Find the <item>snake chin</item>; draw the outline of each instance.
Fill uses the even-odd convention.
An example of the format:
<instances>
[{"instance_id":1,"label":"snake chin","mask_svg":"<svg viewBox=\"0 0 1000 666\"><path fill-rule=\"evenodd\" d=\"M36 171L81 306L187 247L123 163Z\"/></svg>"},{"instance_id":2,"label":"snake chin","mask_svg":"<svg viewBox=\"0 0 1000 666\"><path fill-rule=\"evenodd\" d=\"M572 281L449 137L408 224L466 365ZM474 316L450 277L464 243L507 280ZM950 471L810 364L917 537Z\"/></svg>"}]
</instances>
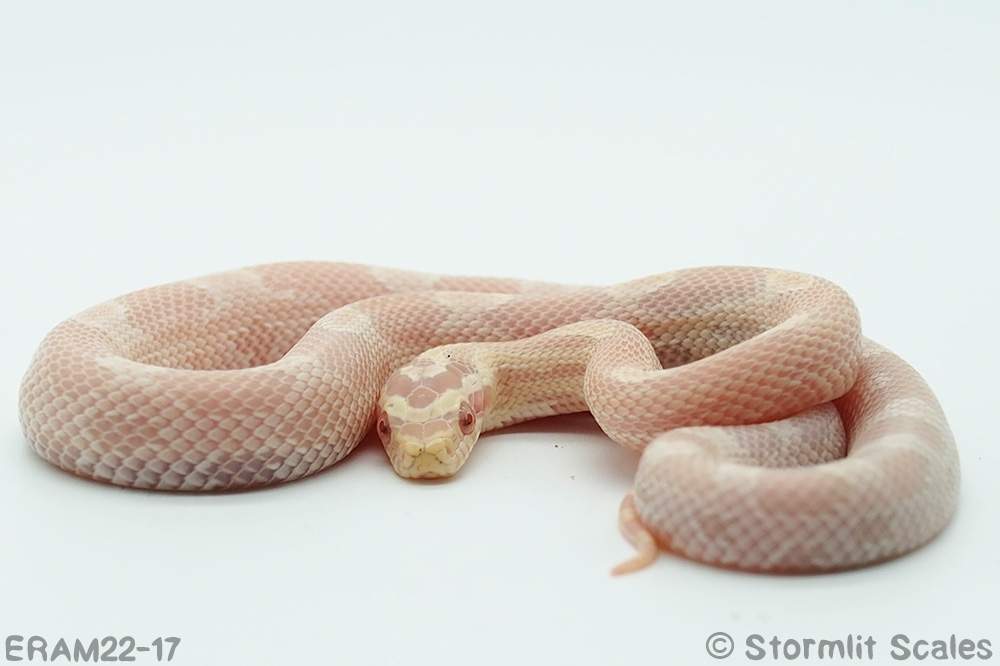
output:
<instances>
[{"instance_id":1,"label":"snake chin","mask_svg":"<svg viewBox=\"0 0 1000 666\"><path fill-rule=\"evenodd\" d=\"M443 438L425 444L417 441L405 441L394 445L395 455L391 456L391 461L395 470L399 476L406 478L427 479L447 478L458 472L465 460L464 456L459 455L457 443L453 439Z\"/></svg>"},{"instance_id":2,"label":"snake chin","mask_svg":"<svg viewBox=\"0 0 1000 666\"><path fill-rule=\"evenodd\" d=\"M430 454L425 453L417 456L404 458L396 469L397 474L405 478L418 479L438 479L449 478L457 472L457 468L453 465L441 460Z\"/></svg>"}]
</instances>

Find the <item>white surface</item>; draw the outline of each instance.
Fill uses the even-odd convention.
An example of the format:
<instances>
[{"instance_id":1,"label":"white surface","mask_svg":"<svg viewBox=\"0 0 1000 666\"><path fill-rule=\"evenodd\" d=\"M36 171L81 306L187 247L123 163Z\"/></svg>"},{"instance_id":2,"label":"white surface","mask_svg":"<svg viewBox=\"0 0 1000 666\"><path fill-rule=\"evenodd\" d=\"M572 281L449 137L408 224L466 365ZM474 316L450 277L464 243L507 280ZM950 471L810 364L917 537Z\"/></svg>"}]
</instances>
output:
<instances>
[{"instance_id":1,"label":"white surface","mask_svg":"<svg viewBox=\"0 0 1000 666\"><path fill-rule=\"evenodd\" d=\"M874 633L884 660L891 634L1000 640L995 619L1000 582L997 527L1000 463L996 439L998 202L1000 11L995 3L833 4L605 3L346 3L342 6L25 2L6 8L0 30L0 214L5 234L0 265L3 282L0 501L3 518L1 633L78 637L131 634L144 643L161 634L183 637L174 664L705 663L704 638L714 631L824 637ZM630 552L616 531L616 505L630 482L636 458L607 442L586 415L535 423L484 438L460 476L449 483L411 483L397 478L372 440L329 472L283 487L249 493L186 496L127 491L75 479L43 463L27 448L16 420L16 390L31 353L47 329L78 310L135 288L252 263L299 258L340 259L436 271L603 283L690 265L734 263L778 266L821 274L845 286L858 300L867 332L921 369L945 406L960 445L964 473L961 508L951 527L929 547L882 566L830 576L770 577L717 570L668 556L640 575L612 580L606 570Z\"/></svg>"}]
</instances>

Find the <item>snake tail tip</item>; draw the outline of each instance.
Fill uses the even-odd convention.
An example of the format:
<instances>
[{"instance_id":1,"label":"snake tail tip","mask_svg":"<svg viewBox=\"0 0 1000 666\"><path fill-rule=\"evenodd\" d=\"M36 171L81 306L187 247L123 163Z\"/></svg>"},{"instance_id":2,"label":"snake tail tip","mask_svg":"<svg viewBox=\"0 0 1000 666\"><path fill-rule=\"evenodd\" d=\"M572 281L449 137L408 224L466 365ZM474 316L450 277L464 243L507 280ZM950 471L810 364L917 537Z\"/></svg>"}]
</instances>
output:
<instances>
[{"instance_id":1,"label":"snake tail tip","mask_svg":"<svg viewBox=\"0 0 1000 666\"><path fill-rule=\"evenodd\" d=\"M619 512L619 527L622 534L630 544L636 548L636 554L631 558L615 566L611 571L611 575L617 576L635 572L648 566L658 557L659 548L653 535L642 522L635 505L633 493L629 493L622 500Z\"/></svg>"},{"instance_id":2,"label":"snake tail tip","mask_svg":"<svg viewBox=\"0 0 1000 666\"><path fill-rule=\"evenodd\" d=\"M649 566L656 558L658 553L655 549L652 553L643 551L638 552L634 557L620 563L611 569L611 576L620 576L636 572Z\"/></svg>"}]
</instances>

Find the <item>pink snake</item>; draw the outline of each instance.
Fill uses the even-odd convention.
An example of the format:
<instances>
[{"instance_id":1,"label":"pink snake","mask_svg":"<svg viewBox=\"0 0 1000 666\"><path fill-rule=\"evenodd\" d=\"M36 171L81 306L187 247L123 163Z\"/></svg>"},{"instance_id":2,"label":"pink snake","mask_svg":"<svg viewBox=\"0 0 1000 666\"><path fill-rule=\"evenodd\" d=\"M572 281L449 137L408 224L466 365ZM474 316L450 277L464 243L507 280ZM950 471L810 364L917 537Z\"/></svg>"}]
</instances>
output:
<instances>
[{"instance_id":1,"label":"pink snake","mask_svg":"<svg viewBox=\"0 0 1000 666\"><path fill-rule=\"evenodd\" d=\"M946 526L956 508L960 475L957 450L939 403L917 372L892 353L861 336L858 313L844 290L818 277L772 269L721 267L681 270L608 287L576 287L495 278L451 277L331 262L300 262L262 265L144 289L92 308L56 326L39 347L21 387L19 407L26 438L41 457L73 474L122 486L173 491L232 490L288 481L317 472L343 459L375 424L397 472L404 476L448 476L458 470L481 432L538 416L588 410L613 441L643 451L633 488L620 507L620 527L639 553L614 571L628 572L651 562L661 547L705 563L754 571L807 572L856 567L901 555L930 540Z\"/></svg>"}]
</instances>

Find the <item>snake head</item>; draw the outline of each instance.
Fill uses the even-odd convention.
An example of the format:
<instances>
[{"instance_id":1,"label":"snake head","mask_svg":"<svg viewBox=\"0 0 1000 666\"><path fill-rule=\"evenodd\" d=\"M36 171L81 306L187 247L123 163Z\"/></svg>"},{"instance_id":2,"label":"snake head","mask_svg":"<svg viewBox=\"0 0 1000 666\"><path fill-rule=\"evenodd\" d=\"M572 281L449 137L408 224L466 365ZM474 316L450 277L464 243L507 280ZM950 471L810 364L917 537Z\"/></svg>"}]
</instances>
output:
<instances>
[{"instance_id":1,"label":"snake head","mask_svg":"<svg viewBox=\"0 0 1000 666\"><path fill-rule=\"evenodd\" d=\"M472 364L455 358L442 347L424 354L392 373L385 383L378 402L376 430L397 474L407 478L442 478L454 475L466 461L481 432L489 390Z\"/></svg>"}]
</instances>

